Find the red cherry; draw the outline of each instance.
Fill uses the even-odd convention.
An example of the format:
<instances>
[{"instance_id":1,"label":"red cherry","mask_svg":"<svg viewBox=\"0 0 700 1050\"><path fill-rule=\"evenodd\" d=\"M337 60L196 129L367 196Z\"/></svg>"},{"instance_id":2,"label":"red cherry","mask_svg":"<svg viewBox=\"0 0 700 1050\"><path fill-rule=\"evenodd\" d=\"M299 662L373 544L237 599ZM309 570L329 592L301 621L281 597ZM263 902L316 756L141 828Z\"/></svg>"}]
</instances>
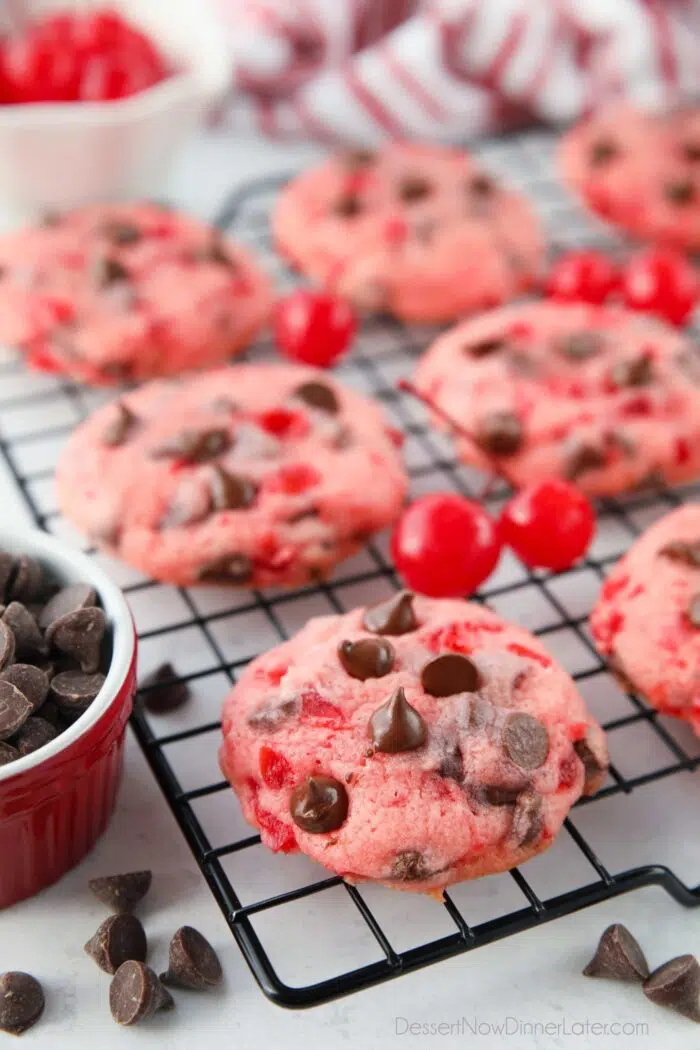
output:
<instances>
[{"instance_id":1,"label":"red cherry","mask_svg":"<svg viewBox=\"0 0 700 1050\"><path fill-rule=\"evenodd\" d=\"M585 553L589 546L595 530L595 514L589 501L575 486L563 480L551 479L528 487L517 493L505 506L500 521L503 542L511 547L526 565L559 571L568 568Z\"/></svg>"},{"instance_id":2,"label":"red cherry","mask_svg":"<svg viewBox=\"0 0 700 1050\"><path fill-rule=\"evenodd\" d=\"M615 288L618 279L616 270L612 263L605 255L591 251L563 253L553 264L546 283L546 294L556 300L566 302L584 301L593 304L602 304Z\"/></svg>"},{"instance_id":3,"label":"red cherry","mask_svg":"<svg viewBox=\"0 0 700 1050\"><path fill-rule=\"evenodd\" d=\"M502 543L497 525L481 506L457 495L445 493L436 493L417 499L405 510L394 530L391 543L392 555L397 569L409 587L431 597L463 597L475 591L494 569L500 557Z\"/></svg>"},{"instance_id":4,"label":"red cherry","mask_svg":"<svg viewBox=\"0 0 700 1050\"><path fill-rule=\"evenodd\" d=\"M294 781L294 772L289 762L284 756L267 745L263 745L260 749L259 756L259 768L262 779L266 786L273 790L280 790L286 786L291 786Z\"/></svg>"},{"instance_id":5,"label":"red cherry","mask_svg":"<svg viewBox=\"0 0 700 1050\"><path fill-rule=\"evenodd\" d=\"M347 302L329 294L300 289L277 301L273 318L274 337L280 351L290 359L319 367L330 367L346 352L355 334L357 326L356 317Z\"/></svg>"},{"instance_id":6,"label":"red cherry","mask_svg":"<svg viewBox=\"0 0 700 1050\"><path fill-rule=\"evenodd\" d=\"M648 249L634 256L623 270L621 289L624 303L632 309L656 314L677 326L682 326L693 311L698 291L697 279L694 269L683 254L668 249Z\"/></svg>"}]
</instances>

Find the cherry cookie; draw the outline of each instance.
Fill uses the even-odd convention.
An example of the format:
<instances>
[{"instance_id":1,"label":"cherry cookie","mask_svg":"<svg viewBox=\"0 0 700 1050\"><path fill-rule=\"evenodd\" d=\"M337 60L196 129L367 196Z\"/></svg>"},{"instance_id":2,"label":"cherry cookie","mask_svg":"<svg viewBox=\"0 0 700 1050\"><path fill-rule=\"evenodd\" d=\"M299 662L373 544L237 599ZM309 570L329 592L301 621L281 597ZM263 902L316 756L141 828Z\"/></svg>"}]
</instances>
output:
<instances>
[{"instance_id":1,"label":"cherry cookie","mask_svg":"<svg viewBox=\"0 0 700 1050\"><path fill-rule=\"evenodd\" d=\"M368 312L387 312L408 321L439 322L502 303L531 286L544 258L540 225L525 198L501 186L463 151L441 147L393 143L378 152L358 151L338 155L293 180L282 193L272 222L278 249L303 272Z\"/></svg>"},{"instance_id":2,"label":"cherry cookie","mask_svg":"<svg viewBox=\"0 0 700 1050\"><path fill-rule=\"evenodd\" d=\"M181 585L218 582L246 586L296 585L325 577L337 562L355 553L373 533L391 524L400 512L407 484L400 456L377 405L316 370L285 365L236 365L178 382L154 381L96 412L72 436L58 464L57 485L60 505L67 518L96 542L154 578Z\"/></svg>"},{"instance_id":3,"label":"cherry cookie","mask_svg":"<svg viewBox=\"0 0 700 1050\"><path fill-rule=\"evenodd\" d=\"M503 473L516 488L552 477L567 478L589 495L612 495L654 482L679 483L700 475L700 354L675 331L657 321L619 308L541 301L509 306L460 325L438 338L420 362L416 377L417 390L470 435L455 433L458 453L463 462Z\"/></svg>"},{"instance_id":4,"label":"cherry cookie","mask_svg":"<svg viewBox=\"0 0 700 1050\"><path fill-rule=\"evenodd\" d=\"M244 347L265 322L272 302L270 283L248 253L200 221L155 203L97 205L50 217L44 224L0 238L0 341L23 352L32 368L63 373L96 386L174 374L219 364Z\"/></svg>"},{"instance_id":5,"label":"cherry cookie","mask_svg":"<svg viewBox=\"0 0 700 1050\"><path fill-rule=\"evenodd\" d=\"M628 690L641 693L652 706L667 714L686 719L700 736L700 694L697 687L700 676L700 505L688 505L673 511L651 526L619 561L608 577L591 617L591 628L596 645Z\"/></svg>"},{"instance_id":6,"label":"cherry cookie","mask_svg":"<svg viewBox=\"0 0 700 1050\"><path fill-rule=\"evenodd\" d=\"M639 237L693 250L700 249L700 109L689 107L662 116L649 114L629 104L616 104L601 111L578 125L564 137L560 149L560 166L564 179L591 210L607 221Z\"/></svg>"},{"instance_id":7,"label":"cherry cookie","mask_svg":"<svg viewBox=\"0 0 700 1050\"><path fill-rule=\"evenodd\" d=\"M311 620L296 637L259 657L246 670L224 704L221 767L237 793L247 820L259 829L263 842L277 852L301 851L351 882L374 880L395 888L437 894L450 883L509 869L550 846L571 806L584 793L594 793L606 776L607 752L604 732L589 715L571 678L527 631L507 623L482 606L448 600L431 600L403 592L373 607Z\"/></svg>"}]
</instances>

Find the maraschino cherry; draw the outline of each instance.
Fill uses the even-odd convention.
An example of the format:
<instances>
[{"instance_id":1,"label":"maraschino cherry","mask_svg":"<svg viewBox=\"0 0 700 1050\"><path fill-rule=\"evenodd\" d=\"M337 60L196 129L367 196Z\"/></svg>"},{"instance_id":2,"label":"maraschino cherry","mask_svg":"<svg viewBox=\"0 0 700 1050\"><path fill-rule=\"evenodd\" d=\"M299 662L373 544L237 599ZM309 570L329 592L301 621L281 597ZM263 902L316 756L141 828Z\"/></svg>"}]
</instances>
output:
<instances>
[{"instance_id":1,"label":"maraschino cherry","mask_svg":"<svg viewBox=\"0 0 700 1050\"><path fill-rule=\"evenodd\" d=\"M280 351L291 360L318 367L331 367L348 349L355 335L357 322L354 312L345 300L327 293L304 289L299 289L277 301L273 318L274 337Z\"/></svg>"}]
</instances>

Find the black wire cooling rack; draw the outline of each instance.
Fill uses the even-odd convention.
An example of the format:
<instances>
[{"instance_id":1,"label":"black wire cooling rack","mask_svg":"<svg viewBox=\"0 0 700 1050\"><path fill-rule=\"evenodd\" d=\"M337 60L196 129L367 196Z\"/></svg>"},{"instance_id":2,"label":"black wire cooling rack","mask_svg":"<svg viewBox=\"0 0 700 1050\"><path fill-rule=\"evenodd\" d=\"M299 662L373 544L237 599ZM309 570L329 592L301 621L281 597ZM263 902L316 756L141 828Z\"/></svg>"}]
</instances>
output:
<instances>
[{"instance_id":1,"label":"black wire cooling rack","mask_svg":"<svg viewBox=\"0 0 700 1050\"><path fill-rule=\"evenodd\" d=\"M699 497L696 487L642 493L599 505L599 535L584 563L565 574L532 573L509 555L478 598L533 629L570 670L608 732L613 759L636 745L645 760L640 771L613 760L608 781L595 798L580 801L553 850L519 870L450 889L443 904L374 887L350 886L301 858L273 856L243 822L234 797L216 769L221 699L250 658L298 630L310 615L345 611L357 604L378 600L399 585L381 538L339 569L328 583L291 592L240 594L214 589L176 589L152 582L99 555L128 595L139 630L142 672L168 658L196 695L182 713L150 716L138 702L131 726L200 868L263 992L286 1008L314 1006L511 935L633 889L657 883L685 907L700 904L700 886L690 887L665 864L605 865L581 828L578 815L616 796L627 801L615 813L631 834L626 808L631 792L694 771L700 762L700 746L689 732L650 711L639 698L619 693L585 629L588 611L606 571L648 522L683 501ZM30 375L10 356L0 367L0 452L38 525L80 542L57 513L53 499L53 468L63 442L74 427L104 396L53 377ZM339 369L339 377L382 400L389 417L406 435L405 451L414 494L447 487L472 496L480 486L479 476L456 462L449 442L429 426L421 406L396 390L396 379L408 375L433 333L380 320L364 327L351 358ZM483 162L528 194L546 224L553 250L585 244L615 251L621 248L607 232L578 210L553 177L551 137L539 132L482 144ZM218 225L259 250L283 287L294 280L274 254L269 235L269 210L284 177L253 182L231 196L218 218ZM470 921L481 890L491 899L491 914L483 921ZM583 873L555 856L566 835ZM538 893L533 875L555 874L556 892ZM312 967L324 938L330 948L328 964ZM506 492L497 485L486 499L495 512ZM370 942L368 952L347 952L362 936ZM287 977L289 955L299 963L299 976ZM250 355L263 359L273 348L261 344ZM511 888L503 894L492 892L500 880ZM384 917L392 913L395 932L388 931Z\"/></svg>"}]
</instances>

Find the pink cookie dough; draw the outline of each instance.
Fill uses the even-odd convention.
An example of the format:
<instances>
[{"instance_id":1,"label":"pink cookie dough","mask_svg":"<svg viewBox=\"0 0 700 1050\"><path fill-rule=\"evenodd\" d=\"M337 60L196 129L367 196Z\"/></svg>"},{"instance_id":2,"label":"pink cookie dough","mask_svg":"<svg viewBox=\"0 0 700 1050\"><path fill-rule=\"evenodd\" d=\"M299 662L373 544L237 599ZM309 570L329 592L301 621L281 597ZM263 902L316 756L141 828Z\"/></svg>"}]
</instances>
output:
<instances>
[{"instance_id":1,"label":"pink cookie dough","mask_svg":"<svg viewBox=\"0 0 700 1050\"><path fill-rule=\"evenodd\" d=\"M294 638L252 661L224 703L221 766L239 798L246 819L260 831L262 841L276 852L300 851L352 883L371 879L395 888L441 895L443 888L458 881L507 870L550 847L573 803L583 794L596 791L606 776L607 752L604 733L588 713L572 679L533 636L481 606L458 601L430 600L403 592L374 607L311 620Z\"/></svg>"},{"instance_id":2,"label":"pink cookie dough","mask_svg":"<svg viewBox=\"0 0 700 1050\"><path fill-rule=\"evenodd\" d=\"M408 484L394 436L388 429L378 405L316 370L288 365L238 365L177 381L153 381L98 411L74 432L62 454L57 471L58 500L65 516L92 540L156 579L180 585L217 582L256 587L304 584L325 577L339 561L357 552L372 534L391 524L400 512Z\"/></svg>"},{"instance_id":3,"label":"pink cookie dough","mask_svg":"<svg viewBox=\"0 0 700 1050\"><path fill-rule=\"evenodd\" d=\"M591 630L597 646L627 688L644 696L652 706L667 714L686 719L700 736L700 505L688 505L673 511L651 526L619 561L607 578L591 618Z\"/></svg>"},{"instance_id":4,"label":"pink cookie dough","mask_svg":"<svg viewBox=\"0 0 700 1050\"><path fill-rule=\"evenodd\" d=\"M120 205L94 205L50 218L44 224L0 237L0 342L23 351L30 366L46 371L63 373L91 385L107 385L171 375L220 364L247 345L266 321L272 301L271 285L249 253L201 221L152 202Z\"/></svg>"},{"instance_id":5,"label":"pink cookie dough","mask_svg":"<svg viewBox=\"0 0 700 1050\"><path fill-rule=\"evenodd\" d=\"M362 151L340 154L294 179L282 192L272 222L278 250L305 274L349 299L361 310L387 312L407 321L440 322L505 302L531 286L543 259L542 233L537 219L523 196L500 185L463 151L444 147L393 143L377 153Z\"/></svg>"},{"instance_id":6,"label":"pink cookie dough","mask_svg":"<svg viewBox=\"0 0 700 1050\"><path fill-rule=\"evenodd\" d=\"M626 103L611 105L575 127L563 138L559 153L560 167L565 181L592 211L608 222L643 240L651 240L690 250L700 249L700 109L691 107L662 115L653 115Z\"/></svg>"},{"instance_id":7,"label":"pink cookie dough","mask_svg":"<svg viewBox=\"0 0 700 1050\"><path fill-rule=\"evenodd\" d=\"M440 336L419 362L415 382L420 392L469 433L472 440L454 431L458 454L463 461L489 470L498 469L517 487L552 477L566 477L591 496L608 496L653 483L679 483L700 476L700 355L692 344L663 323L619 308L559 303L544 300L512 305L463 323Z\"/></svg>"}]
</instances>

